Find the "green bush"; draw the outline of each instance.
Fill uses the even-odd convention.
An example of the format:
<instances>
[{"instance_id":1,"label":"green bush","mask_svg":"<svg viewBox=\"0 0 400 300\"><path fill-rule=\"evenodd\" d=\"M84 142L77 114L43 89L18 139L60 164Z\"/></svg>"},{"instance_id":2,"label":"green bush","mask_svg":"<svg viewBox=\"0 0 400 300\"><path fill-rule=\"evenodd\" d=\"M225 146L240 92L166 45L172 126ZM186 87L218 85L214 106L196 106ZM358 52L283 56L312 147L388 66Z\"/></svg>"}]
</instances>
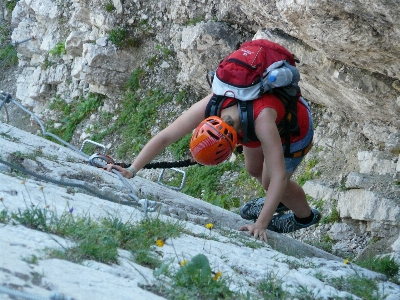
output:
<instances>
[{"instance_id":1,"label":"green bush","mask_svg":"<svg viewBox=\"0 0 400 300\"><path fill-rule=\"evenodd\" d=\"M216 272L213 272L206 256L202 254L198 254L192 258L189 262L182 263L180 268L172 277L171 283L163 287L163 296L169 299L236 299L231 291L230 291L226 280L222 278L222 274L220 271ZM170 263L162 265L154 271L155 278L161 275L167 274Z\"/></svg>"},{"instance_id":2,"label":"green bush","mask_svg":"<svg viewBox=\"0 0 400 300\"><path fill-rule=\"evenodd\" d=\"M395 277L395 276L399 275L400 266L397 263L392 257L388 256L383 256L385 257L371 258L365 259L357 262L358 265L365 268L369 269L373 271L381 273L391 278Z\"/></svg>"},{"instance_id":3,"label":"green bush","mask_svg":"<svg viewBox=\"0 0 400 300\"><path fill-rule=\"evenodd\" d=\"M113 44L119 48L134 47L138 47L139 45L139 40L133 37L130 37L129 34L128 30L121 28L115 28L117 29L112 29L109 33L109 39Z\"/></svg>"},{"instance_id":4,"label":"green bush","mask_svg":"<svg viewBox=\"0 0 400 300\"><path fill-rule=\"evenodd\" d=\"M65 42L58 42L53 49L49 51L49 54L52 55L59 57L65 54L66 53L65 46Z\"/></svg>"},{"instance_id":5,"label":"green bush","mask_svg":"<svg viewBox=\"0 0 400 300\"><path fill-rule=\"evenodd\" d=\"M106 11L109 12L114 11L116 9L112 2L110 2L106 4L105 5L104 7Z\"/></svg>"}]
</instances>

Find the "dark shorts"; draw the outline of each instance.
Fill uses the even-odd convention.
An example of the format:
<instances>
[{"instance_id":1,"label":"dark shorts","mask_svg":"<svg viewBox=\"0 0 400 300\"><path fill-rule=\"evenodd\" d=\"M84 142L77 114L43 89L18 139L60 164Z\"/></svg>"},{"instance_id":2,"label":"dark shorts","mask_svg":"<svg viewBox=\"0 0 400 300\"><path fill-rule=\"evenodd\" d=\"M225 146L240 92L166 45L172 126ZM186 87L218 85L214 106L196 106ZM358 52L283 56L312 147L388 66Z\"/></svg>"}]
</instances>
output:
<instances>
[{"instance_id":1,"label":"dark shorts","mask_svg":"<svg viewBox=\"0 0 400 300\"><path fill-rule=\"evenodd\" d=\"M286 173L290 173L295 171L295 170L300 164L304 158L304 156L300 156L302 157L290 158L284 158L284 160L286 168Z\"/></svg>"}]
</instances>

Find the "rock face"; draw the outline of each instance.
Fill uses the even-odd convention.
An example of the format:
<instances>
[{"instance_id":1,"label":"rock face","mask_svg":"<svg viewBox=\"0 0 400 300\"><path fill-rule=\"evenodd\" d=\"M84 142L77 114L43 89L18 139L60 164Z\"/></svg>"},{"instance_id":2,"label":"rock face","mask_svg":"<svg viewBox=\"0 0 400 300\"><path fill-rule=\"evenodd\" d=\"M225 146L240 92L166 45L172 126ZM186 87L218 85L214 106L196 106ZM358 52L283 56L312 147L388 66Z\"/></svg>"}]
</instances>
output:
<instances>
[{"instance_id":1,"label":"rock face","mask_svg":"<svg viewBox=\"0 0 400 300\"><path fill-rule=\"evenodd\" d=\"M204 71L215 68L219 60L243 41L255 37L252 32L259 31L255 38L266 37L284 45L300 59L301 83L304 95L312 101L330 107L344 115L348 116L363 127L363 132L369 139L385 143L390 135L397 132L400 127L398 116L400 112L399 84L400 54L400 13L395 2L381 1L325 1L311 2L263 1L138 1L122 4L117 1L116 10L109 12L95 1L72 1L65 4L49 1L23 0L18 3L12 14L13 41L17 42L33 36L35 40L19 45L18 50L22 70L18 79L17 97L40 111L50 95L66 94L72 97L91 91L112 95L112 89L123 84L137 65L138 59L142 59L140 50L118 50L108 39L112 30L128 26L134 28L142 21L148 24L146 30L152 32L160 43L168 44L171 39L181 67L177 80L182 85L197 88L203 93L208 89L204 81ZM57 62L57 66L43 70L43 65L49 58L49 52L59 42L65 43L66 52ZM207 22L186 26L191 21L200 18Z\"/></svg>"},{"instance_id":2,"label":"rock face","mask_svg":"<svg viewBox=\"0 0 400 300\"><path fill-rule=\"evenodd\" d=\"M400 299L400 291L395 283L391 282L383 275L346 262L335 256L281 234L268 231L268 245L256 240L245 233L239 235L237 228L247 222L236 214L200 200L172 190L140 177L123 181L115 174L89 165L86 158L77 152L11 126L0 123L0 149L2 153L0 167L0 197L1 201L0 246L2 257L0 261L0 299L9 299L170 299L164 291L183 259L189 261L200 253L207 257L213 270L222 272L222 278L228 278L227 283L230 290L250 299L262 299L266 297L256 287L259 281L265 278L285 278L281 285L286 298L304 298L304 289L312 299L356 299L359 294L344 288L335 282L341 280L370 280L377 286L369 293L390 300ZM145 217L166 222L178 222L186 228L179 237L166 239L163 246L150 249L166 264L155 272L150 265L140 265L134 257L138 255L133 251L118 248L117 262L105 263L94 259L95 255L89 255L81 262L53 257L49 253L53 250L63 251L74 248L79 241L67 238L62 234L46 232L42 223L43 215L29 214L30 209L48 214L66 222L81 218L87 218L98 221L114 220L115 224L140 223ZM130 197L129 192L144 197L138 201L156 198L162 209L156 212L143 212L144 206L134 204L138 202ZM346 226L336 226L335 233L336 238L345 238ZM110 240L120 233L109 230L110 236L102 232L99 239ZM26 173L24 177L9 168L3 161ZM163 268L170 271L161 277L156 274ZM210 222L214 224L212 231L204 225ZM12 217L6 223L5 212ZM21 214L28 219L22 222ZM281 283L271 282L280 288ZM72 187L67 184L81 185ZM86 191L83 186L91 189Z\"/></svg>"}]
</instances>

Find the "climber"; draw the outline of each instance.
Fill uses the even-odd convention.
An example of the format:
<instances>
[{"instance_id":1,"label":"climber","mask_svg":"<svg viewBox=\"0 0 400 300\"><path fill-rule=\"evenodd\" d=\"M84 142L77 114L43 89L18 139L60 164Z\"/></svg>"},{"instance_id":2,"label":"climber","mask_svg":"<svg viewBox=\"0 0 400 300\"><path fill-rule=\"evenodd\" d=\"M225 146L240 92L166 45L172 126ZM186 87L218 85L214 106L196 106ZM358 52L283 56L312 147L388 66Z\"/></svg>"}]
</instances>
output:
<instances>
[{"instance_id":1,"label":"climber","mask_svg":"<svg viewBox=\"0 0 400 300\"><path fill-rule=\"evenodd\" d=\"M252 115L254 119L243 123L243 117L238 99L227 96L221 97L214 94L210 94L194 104L188 110L150 140L140 152L130 167L125 169L120 166L109 164L107 170L117 169L125 178L133 178L145 165L151 161L167 147L187 134L192 133L190 146L193 157L198 163L206 165L216 165L229 158L238 141L243 147L246 171L259 182L267 193L265 197L259 198L246 203L239 212L242 218L256 222L242 226L237 230L246 231L257 239L267 242L266 229L282 233L292 232L318 223L321 217L317 209L311 209L307 202L305 193L299 184L290 178L311 147L313 135L313 124L309 106L299 93L295 95L296 123L296 132L292 134L285 126L291 122L280 122L290 118L284 101L274 93L265 93L252 101ZM218 112L213 114L210 108L215 104L216 96L220 101ZM291 210L291 213L282 213L286 210Z\"/></svg>"}]
</instances>

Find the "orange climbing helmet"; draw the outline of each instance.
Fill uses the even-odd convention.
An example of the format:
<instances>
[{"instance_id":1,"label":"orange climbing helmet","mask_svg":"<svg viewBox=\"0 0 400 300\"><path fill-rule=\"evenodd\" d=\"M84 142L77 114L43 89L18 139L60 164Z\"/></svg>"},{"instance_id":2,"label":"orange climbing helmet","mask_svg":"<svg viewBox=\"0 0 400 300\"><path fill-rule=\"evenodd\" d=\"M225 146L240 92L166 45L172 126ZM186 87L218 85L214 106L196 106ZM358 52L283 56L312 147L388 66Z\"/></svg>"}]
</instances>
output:
<instances>
[{"instance_id":1,"label":"orange climbing helmet","mask_svg":"<svg viewBox=\"0 0 400 300\"><path fill-rule=\"evenodd\" d=\"M233 127L228 124L220 118L216 116L205 118L194 131L190 143L190 150L195 160L201 164L211 166L219 164L228 158L231 154L236 145L237 139L237 134Z\"/></svg>"}]
</instances>

